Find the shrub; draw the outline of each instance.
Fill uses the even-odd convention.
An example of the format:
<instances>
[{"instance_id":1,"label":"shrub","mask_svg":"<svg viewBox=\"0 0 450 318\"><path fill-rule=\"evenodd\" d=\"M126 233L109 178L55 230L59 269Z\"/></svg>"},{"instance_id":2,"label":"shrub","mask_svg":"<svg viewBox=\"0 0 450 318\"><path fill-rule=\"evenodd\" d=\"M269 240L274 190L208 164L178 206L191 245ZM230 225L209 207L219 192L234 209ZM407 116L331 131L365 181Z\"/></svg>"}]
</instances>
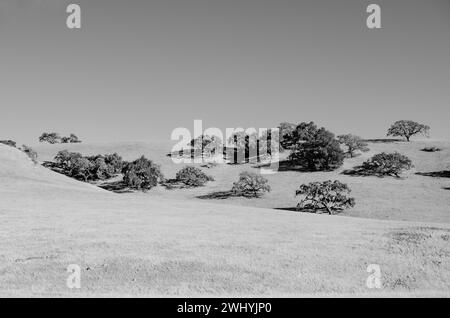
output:
<instances>
[{"instance_id":1,"label":"shrub","mask_svg":"<svg viewBox=\"0 0 450 318\"><path fill-rule=\"evenodd\" d=\"M39 137L39 141L42 142L47 142L51 144L62 143L81 143L81 140L74 134L70 134L70 136L66 137L67 136L60 137L59 133L52 132L54 133L44 133Z\"/></svg>"},{"instance_id":2,"label":"shrub","mask_svg":"<svg viewBox=\"0 0 450 318\"><path fill-rule=\"evenodd\" d=\"M104 155L104 157L106 164L107 164L113 167L113 168L117 173L121 172L122 169L124 165L124 163L121 157L116 153L112 154L108 154Z\"/></svg>"},{"instance_id":3,"label":"shrub","mask_svg":"<svg viewBox=\"0 0 450 318\"><path fill-rule=\"evenodd\" d=\"M92 162L87 158L83 157L80 153L70 152L65 150L58 152L54 159L55 163L55 171L59 172L75 179L87 182L95 179L92 173L94 166Z\"/></svg>"},{"instance_id":4,"label":"shrub","mask_svg":"<svg viewBox=\"0 0 450 318\"><path fill-rule=\"evenodd\" d=\"M94 166L94 164L86 158L84 157L76 157L72 159L70 168L69 172L69 176L70 176L74 178L85 182L94 180L96 179L92 173Z\"/></svg>"},{"instance_id":5,"label":"shrub","mask_svg":"<svg viewBox=\"0 0 450 318\"><path fill-rule=\"evenodd\" d=\"M428 152L436 152L441 151L441 149L437 147L426 147L422 149L421 150L421 151Z\"/></svg>"},{"instance_id":6,"label":"shrub","mask_svg":"<svg viewBox=\"0 0 450 318\"><path fill-rule=\"evenodd\" d=\"M66 150L63 150L58 152L54 159L55 163L60 166L63 167L70 165L71 160L75 158L81 158L82 156L81 154L77 153L70 152Z\"/></svg>"},{"instance_id":7,"label":"shrub","mask_svg":"<svg viewBox=\"0 0 450 318\"><path fill-rule=\"evenodd\" d=\"M61 141L61 137L57 133L53 132L54 133L44 133L39 137L39 141L42 142L47 142L51 144L55 144L60 142Z\"/></svg>"},{"instance_id":8,"label":"shrub","mask_svg":"<svg viewBox=\"0 0 450 318\"><path fill-rule=\"evenodd\" d=\"M84 157L79 153L69 152L66 150L62 150L56 155L54 161L55 161L54 170L76 179L84 181L95 181L108 179L121 172L123 164L122 158L116 154L108 155L100 155Z\"/></svg>"},{"instance_id":9,"label":"shrub","mask_svg":"<svg viewBox=\"0 0 450 318\"><path fill-rule=\"evenodd\" d=\"M266 192L270 192L272 190L268 184L268 180L260 175L255 173L247 172L242 172L239 176L239 180L233 184L232 191L235 195L239 196L250 197L259 197Z\"/></svg>"},{"instance_id":10,"label":"shrub","mask_svg":"<svg viewBox=\"0 0 450 318\"><path fill-rule=\"evenodd\" d=\"M187 166L177 172L176 177L176 181L178 181L188 186L192 187L196 187L203 186L209 181L214 181L214 178L206 174L200 169L195 167L189 166Z\"/></svg>"},{"instance_id":11,"label":"shrub","mask_svg":"<svg viewBox=\"0 0 450 318\"><path fill-rule=\"evenodd\" d=\"M306 141L313 140L319 129L318 128L314 122L303 122L299 124L295 127L295 128L291 135L292 140L292 144L295 145L302 141Z\"/></svg>"},{"instance_id":12,"label":"shrub","mask_svg":"<svg viewBox=\"0 0 450 318\"><path fill-rule=\"evenodd\" d=\"M399 174L406 170L410 170L413 166L411 160L407 157L397 152L391 153L384 153L384 152L375 155L364 163L360 168L364 174L370 175L383 176L390 176L399 177Z\"/></svg>"},{"instance_id":13,"label":"shrub","mask_svg":"<svg viewBox=\"0 0 450 318\"><path fill-rule=\"evenodd\" d=\"M281 122L279 126L279 133L280 145L282 149L290 149L293 145L293 134L297 126L297 125L292 123L286 122Z\"/></svg>"},{"instance_id":14,"label":"shrub","mask_svg":"<svg viewBox=\"0 0 450 318\"><path fill-rule=\"evenodd\" d=\"M16 142L11 140L0 140L0 143L9 146L16 148Z\"/></svg>"},{"instance_id":15,"label":"shrub","mask_svg":"<svg viewBox=\"0 0 450 318\"><path fill-rule=\"evenodd\" d=\"M70 143L80 143L83 141L79 140L79 139L76 135L72 133L69 137L67 137Z\"/></svg>"},{"instance_id":16,"label":"shrub","mask_svg":"<svg viewBox=\"0 0 450 318\"><path fill-rule=\"evenodd\" d=\"M351 191L347 185L336 180L334 181L329 180L324 182L313 182L308 184L304 184L300 186L299 190L296 191L296 196L302 196L302 199L297 206L297 210L306 209L311 209L315 210L325 208L330 215L337 211L341 211L346 208L352 207L356 204L354 198L348 196Z\"/></svg>"},{"instance_id":17,"label":"shrub","mask_svg":"<svg viewBox=\"0 0 450 318\"><path fill-rule=\"evenodd\" d=\"M81 142L77 136L73 134L69 134L71 135L67 137L65 136L60 138L60 142L63 143L81 143Z\"/></svg>"},{"instance_id":18,"label":"shrub","mask_svg":"<svg viewBox=\"0 0 450 318\"><path fill-rule=\"evenodd\" d=\"M302 166L304 168L311 171L329 171L337 169L343 164L344 154L339 144L339 141L335 139L335 135L324 128L318 129L311 123L306 125L305 130L301 130L295 134L297 139L296 143L289 157L291 163Z\"/></svg>"},{"instance_id":19,"label":"shrub","mask_svg":"<svg viewBox=\"0 0 450 318\"><path fill-rule=\"evenodd\" d=\"M33 163L37 164L38 160L37 162L38 155L37 152L32 149L32 148L25 145L22 145L22 149L21 149L33 162Z\"/></svg>"},{"instance_id":20,"label":"shrub","mask_svg":"<svg viewBox=\"0 0 450 318\"><path fill-rule=\"evenodd\" d=\"M94 156L86 157L93 165L92 170L92 175L96 177L94 179L103 180L111 178L117 174L121 173L123 167L123 163L122 159L118 154L114 153L115 154L98 155Z\"/></svg>"},{"instance_id":21,"label":"shrub","mask_svg":"<svg viewBox=\"0 0 450 318\"><path fill-rule=\"evenodd\" d=\"M369 151L368 145L363 139L358 136L352 135L353 134L348 134L346 135L341 135L337 137L340 143L346 146L347 148L347 153L350 155L351 159L354 155L355 151L360 151L365 152Z\"/></svg>"},{"instance_id":22,"label":"shrub","mask_svg":"<svg viewBox=\"0 0 450 318\"><path fill-rule=\"evenodd\" d=\"M411 137L418 134L428 135L430 128L429 126L422 124L409 120L400 120L391 125L388 131L387 136L397 136L404 137L409 142Z\"/></svg>"},{"instance_id":23,"label":"shrub","mask_svg":"<svg viewBox=\"0 0 450 318\"><path fill-rule=\"evenodd\" d=\"M145 190L150 189L158 184L158 180L159 181L163 179L163 175L160 169L159 165L154 164L152 161L142 156L142 157L130 163L127 163L122 170L122 172L124 175L123 180L125 185L133 189Z\"/></svg>"}]
</instances>

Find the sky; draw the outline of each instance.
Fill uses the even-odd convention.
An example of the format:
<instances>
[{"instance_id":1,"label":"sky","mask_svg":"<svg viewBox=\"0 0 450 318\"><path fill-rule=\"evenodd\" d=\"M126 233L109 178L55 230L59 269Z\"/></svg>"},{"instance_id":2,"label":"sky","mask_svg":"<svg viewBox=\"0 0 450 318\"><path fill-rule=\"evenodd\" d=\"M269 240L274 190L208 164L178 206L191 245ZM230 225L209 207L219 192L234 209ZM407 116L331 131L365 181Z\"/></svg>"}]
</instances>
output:
<instances>
[{"instance_id":1,"label":"sky","mask_svg":"<svg viewBox=\"0 0 450 318\"><path fill-rule=\"evenodd\" d=\"M222 129L236 127L272 128L284 121L294 122L313 121L337 134L352 133L368 138L383 138L391 123L401 119L411 119L431 126L431 137L450 139L450 0L214 0L0 0L0 139L9 139L32 144L43 131L56 131L63 135L74 133L85 141L133 141L170 140L171 132L178 127L185 127L192 131L195 118L203 120L203 128L216 127ZM381 5L381 29L371 30L366 27L366 7L372 3ZM66 8L69 3L80 4L82 25L80 30L68 30Z\"/></svg>"}]
</instances>

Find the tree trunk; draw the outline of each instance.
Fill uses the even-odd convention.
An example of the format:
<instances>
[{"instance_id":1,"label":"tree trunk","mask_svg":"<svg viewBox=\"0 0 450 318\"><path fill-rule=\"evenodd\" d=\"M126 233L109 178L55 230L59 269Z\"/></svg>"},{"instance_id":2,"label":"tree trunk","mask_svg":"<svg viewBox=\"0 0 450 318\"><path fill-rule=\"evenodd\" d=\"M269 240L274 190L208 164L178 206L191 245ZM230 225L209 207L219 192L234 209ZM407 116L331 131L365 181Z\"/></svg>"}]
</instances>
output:
<instances>
[{"instance_id":1,"label":"tree trunk","mask_svg":"<svg viewBox=\"0 0 450 318\"><path fill-rule=\"evenodd\" d=\"M328 204L323 203L325 204L323 204L330 216L331 214L332 216L332 212L331 209L326 205Z\"/></svg>"}]
</instances>

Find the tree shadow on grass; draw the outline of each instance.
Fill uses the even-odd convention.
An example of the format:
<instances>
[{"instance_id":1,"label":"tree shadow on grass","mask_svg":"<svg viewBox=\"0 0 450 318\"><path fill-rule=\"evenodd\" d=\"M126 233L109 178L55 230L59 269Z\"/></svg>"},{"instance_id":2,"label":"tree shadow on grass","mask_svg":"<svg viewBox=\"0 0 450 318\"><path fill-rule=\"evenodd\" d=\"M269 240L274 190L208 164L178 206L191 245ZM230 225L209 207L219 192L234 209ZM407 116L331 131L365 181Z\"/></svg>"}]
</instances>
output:
<instances>
[{"instance_id":1,"label":"tree shadow on grass","mask_svg":"<svg viewBox=\"0 0 450 318\"><path fill-rule=\"evenodd\" d=\"M168 190L183 189L189 189L202 187L205 185L189 185L184 183L179 180L175 179L168 179L164 181L160 184Z\"/></svg>"},{"instance_id":2,"label":"tree shadow on grass","mask_svg":"<svg viewBox=\"0 0 450 318\"><path fill-rule=\"evenodd\" d=\"M275 210L284 211L295 212L299 212L299 210L295 207L285 207L281 208L274 208Z\"/></svg>"},{"instance_id":3,"label":"tree shadow on grass","mask_svg":"<svg viewBox=\"0 0 450 318\"><path fill-rule=\"evenodd\" d=\"M356 166L356 167L342 171L341 174L349 176L362 177L377 177L382 178L387 177L387 175L377 174L370 170L368 170L362 166ZM398 178L400 178L397 176L392 176Z\"/></svg>"},{"instance_id":4,"label":"tree shadow on grass","mask_svg":"<svg viewBox=\"0 0 450 318\"><path fill-rule=\"evenodd\" d=\"M102 188L102 189L116 193L133 193L133 191L126 186L123 181L116 181L114 182L108 182L98 185L98 187Z\"/></svg>"},{"instance_id":5,"label":"tree shadow on grass","mask_svg":"<svg viewBox=\"0 0 450 318\"><path fill-rule=\"evenodd\" d=\"M189 187L175 179L168 179L163 182L160 184L164 187L169 190L180 189L188 188Z\"/></svg>"},{"instance_id":6,"label":"tree shadow on grass","mask_svg":"<svg viewBox=\"0 0 450 318\"><path fill-rule=\"evenodd\" d=\"M383 139L367 139L363 140L366 142L375 143L386 143L403 142L407 142L403 139L390 139L387 138Z\"/></svg>"},{"instance_id":7,"label":"tree shadow on grass","mask_svg":"<svg viewBox=\"0 0 450 318\"><path fill-rule=\"evenodd\" d=\"M198 196L195 198L202 199L206 199L204 200L211 199L227 199L231 197L235 197L236 196L235 192L231 191L216 191L218 192L214 192L204 195Z\"/></svg>"},{"instance_id":8,"label":"tree shadow on grass","mask_svg":"<svg viewBox=\"0 0 450 318\"><path fill-rule=\"evenodd\" d=\"M306 208L288 207L283 207L281 208L275 208L273 209L281 211L298 212L302 213L319 214L330 214L326 210L325 208L315 209Z\"/></svg>"},{"instance_id":9,"label":"tree shadow on grass","mask_svg":"<svg viewBox=\"0 0 450 318\"><path fill-rule=\"evenodd\" d=\"M450 178L450 171L446 170L442 170L444 171L426 172L417 172L416 175L431 177L438 178Z\"/></svg>"},{"instance_id":10,"label":"tree shadow on grass","mask_svg":"<svg viewBox=\"0 0 450 318\"><path fill-rule=\"evenodd\" d=\"M252 167L257 168L261 168L273 170L275 167L277 172L282 172L288 171L307 172L314 172L314 170L309 169L306 167L300 165L296 165L296 164L289 160L283 160L278 162L278 166L273 167L271 166L276 164L274 163L269 163L259 164Z\"/></svg>"}]
</instances>

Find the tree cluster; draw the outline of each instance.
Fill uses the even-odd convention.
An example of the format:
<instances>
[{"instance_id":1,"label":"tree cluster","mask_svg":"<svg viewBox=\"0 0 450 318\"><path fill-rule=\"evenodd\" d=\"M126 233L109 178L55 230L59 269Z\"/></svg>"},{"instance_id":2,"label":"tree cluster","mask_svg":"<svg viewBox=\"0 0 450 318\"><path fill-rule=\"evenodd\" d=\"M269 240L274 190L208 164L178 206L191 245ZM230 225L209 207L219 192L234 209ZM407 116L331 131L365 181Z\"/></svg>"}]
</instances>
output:
<instances>
[{"instance_id":1,"label":"tree cluster","mask_svg":"<svg viewBox=\"0 0 450 318\"><path fill-rule=\"evenodd\" d=\"M44 132L39 138L39 142L46 142L51 144L64 143L81 143L82 141L74 134L70 134L70 136L66 137L65 136L61 137L58 133L52 132L53 133L48 133Z\"/></svg>"},{"instance_id":2,"label":"tree cluster","mask_svg":"<svg viewBox=\"0 0 450 318\"><path fill-rule=\"evenodd\" d=\"M84 182L103 180L109 179L120 173L123 167L124 163L119 155L115 153L111 154L91 156L84 156L79 153L78 153L65 150L58 152L54 159L54 163L48 166L55 171Z\"/></svg>"}]
</instances>

